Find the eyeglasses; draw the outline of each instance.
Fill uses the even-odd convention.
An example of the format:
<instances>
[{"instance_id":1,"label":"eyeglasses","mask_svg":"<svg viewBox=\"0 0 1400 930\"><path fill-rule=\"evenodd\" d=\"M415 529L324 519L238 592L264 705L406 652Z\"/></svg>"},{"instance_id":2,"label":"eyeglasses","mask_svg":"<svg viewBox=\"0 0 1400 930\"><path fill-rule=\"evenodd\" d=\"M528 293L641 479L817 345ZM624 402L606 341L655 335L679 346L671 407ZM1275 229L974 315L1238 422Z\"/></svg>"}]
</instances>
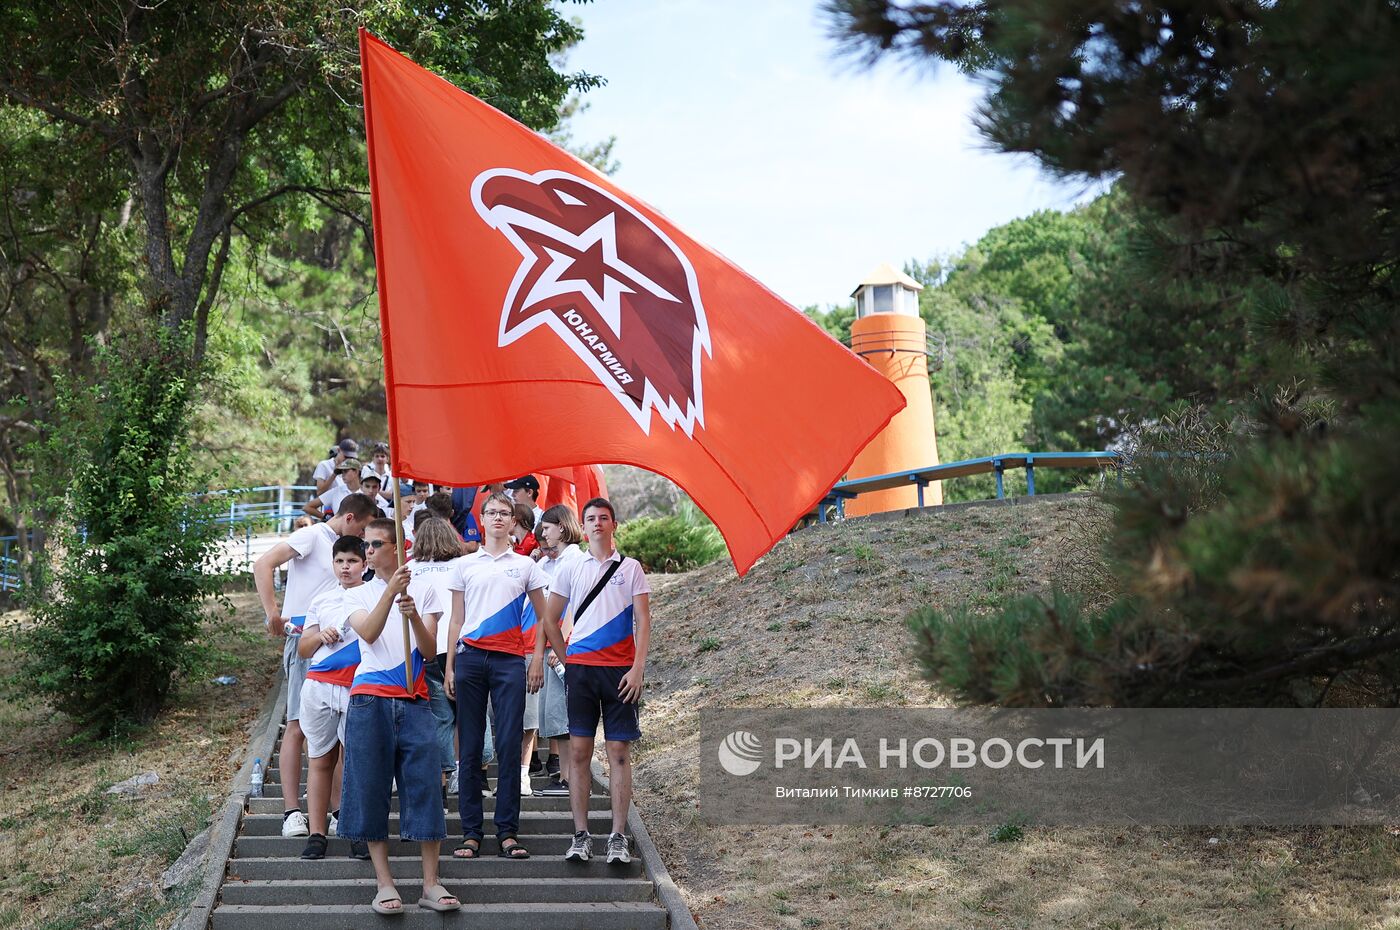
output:
<instances>
[{"instance_id":1,"label":"eyeglasses","mask_svg":"<svg viewBox=\"0 0 1400 930\"><path fill-rule=\"evenodd\" d=\"M512 512L500 510L484 510L482 513L484 518L493 518L510 519L514 516Z\"/></svg>"},{"instance_id":2,"label":"eyeglasses","mask_svg":"<svg viewBox=\"0 0 1400 930\"><path fill-rule=\"evenodd\" d=\"M370 540L365 543L367 549L375 550L390 544L384 540Z\"/></svg>"}]
</instances>

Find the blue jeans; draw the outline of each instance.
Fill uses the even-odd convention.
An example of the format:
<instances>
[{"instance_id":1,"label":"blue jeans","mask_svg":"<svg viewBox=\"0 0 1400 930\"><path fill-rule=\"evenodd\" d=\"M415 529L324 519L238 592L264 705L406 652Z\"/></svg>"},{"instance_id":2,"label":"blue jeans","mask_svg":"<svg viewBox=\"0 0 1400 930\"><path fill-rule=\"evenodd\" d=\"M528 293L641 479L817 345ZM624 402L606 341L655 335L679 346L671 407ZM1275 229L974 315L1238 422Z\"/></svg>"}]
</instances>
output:
<instances>
[{"instance_id":1,"label":"blue jeans","mask_svg":"<svg viewBox=\"0 0 1400 930\"><path fill-rule=\"evenodd\" d=\"M387 841L392 781L396 778L400 804L400 838L411 841L443 840L447 834L440 792L440 769L435 732L435 721L427 699L412 700L360 694L351 696L346 719L346 752L338 835L354 840Z\"/></svg>"},{"instance_id":2,"label":"blue jeans","mask_svg":"<svg viewBox=\"0 0 1400 930\"><path fill-rule=\"evenodd\" d=\"M462 643L455 658L454 674L461 757L459 777L459 804L465 839L482 838L483 816L480 773L488 696L492 706L492 725L498 768L494 821L499 839L516 836L519 824L520 759L525 695L525 667L518 654L482 650Z\"/></svg>"},{"instance_id":3,"label":"blue jeans","mask_svg":"<svg viewBox=\"0 0 1400 930\"><path fill-rule=\"evenodd\" d=\"M442 770L449 773L453 770L456 760L456 753L454 747L455 721L455 708L445 692L443 666L436 660L425 662L425 677L428 685L430 706L436 722L436 735Z\"/></svg>"}]
</instances>

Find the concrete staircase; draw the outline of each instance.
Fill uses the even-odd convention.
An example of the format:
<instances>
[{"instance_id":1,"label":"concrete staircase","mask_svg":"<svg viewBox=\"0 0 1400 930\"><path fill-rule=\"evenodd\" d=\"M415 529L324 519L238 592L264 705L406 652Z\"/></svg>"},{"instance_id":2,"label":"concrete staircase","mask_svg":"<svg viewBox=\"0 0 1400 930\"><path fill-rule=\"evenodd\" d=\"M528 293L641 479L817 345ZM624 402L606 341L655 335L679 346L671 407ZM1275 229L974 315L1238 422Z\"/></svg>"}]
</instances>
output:
<instances>
[{"instance_id":1,"label":"concrete staircase","mask_svg":"<svg viewBox=\"0 0 1400 930\"><path fill-rule=\"evenodd\" d=\"M495 797L484 798L486 839L482 843L483 859L455 860L450 853L462 836L456 796L449 796L447 830L440 867L443 884L464 903L460 911L442 915L416 906L422 888L417 844L398 841L398 799L392 801L389 827L391 867L405 904L402 916L386 917L375 914L369 906L376 889L371 862L348 859L349 841L332 837L325 860L300 860L306 839L281 837L283 802L276 755L268 765L264 797L248 801L211 920L213 930L328 930L385 926L475 928L507 930L668 930L668 914L636 848L629 865L605 865L601 852L611 822L610 803L604 784L594 777L590 809L590 831L595 835L595 858L587 863L564 862L562 856L571 841L573 829L568 797L534 797L522 799L520 839L530 850L531 858L520 862L498 858L491 820ZM495 766L491 766L491 785L495 785Z\"/></svg>"}]
</instances>

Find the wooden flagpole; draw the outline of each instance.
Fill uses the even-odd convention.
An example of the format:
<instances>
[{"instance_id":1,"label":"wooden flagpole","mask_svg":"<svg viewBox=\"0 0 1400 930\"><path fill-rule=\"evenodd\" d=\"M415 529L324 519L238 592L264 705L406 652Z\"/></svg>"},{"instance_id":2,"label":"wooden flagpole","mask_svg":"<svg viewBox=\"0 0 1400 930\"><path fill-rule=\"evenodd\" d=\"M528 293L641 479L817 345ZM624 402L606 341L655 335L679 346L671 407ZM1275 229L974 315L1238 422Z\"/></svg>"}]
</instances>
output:
<instances>
[{"instance_id":1,"label":"wooden flagpole","mask_svg":"<svg viewBox=\"0 0 1400 930\"><path fill-rule=\"evenodd\" d=\"M399 568L404 564L404 539L402 506L399 475L391 475L395 519L396 563ZM409 698L413 696L413 686L411 666L411 654L410 625L407 616L401 612L404 643L404 666L406 689Z\"/></svg>"}]
</instances>

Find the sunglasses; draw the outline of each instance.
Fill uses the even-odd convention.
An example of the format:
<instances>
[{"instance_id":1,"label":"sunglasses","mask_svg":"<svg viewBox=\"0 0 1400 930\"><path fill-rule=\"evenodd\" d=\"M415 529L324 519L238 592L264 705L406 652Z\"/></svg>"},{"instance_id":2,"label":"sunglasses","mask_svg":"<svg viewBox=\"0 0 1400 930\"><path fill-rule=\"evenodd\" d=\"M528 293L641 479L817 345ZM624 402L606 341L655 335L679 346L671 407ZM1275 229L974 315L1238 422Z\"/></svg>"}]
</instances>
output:
<instances>
[{"instance_id":1,"label":"sunglasses","mask_svg":"<svg viewBox=\"0 0 1400 930\"><path fill-rule=\"evenodd\" d=\"M390 543L384 540L370 540L365 543L367 549L376 550L385 546L390 545Z\"/></svg>"}]
</instances>

